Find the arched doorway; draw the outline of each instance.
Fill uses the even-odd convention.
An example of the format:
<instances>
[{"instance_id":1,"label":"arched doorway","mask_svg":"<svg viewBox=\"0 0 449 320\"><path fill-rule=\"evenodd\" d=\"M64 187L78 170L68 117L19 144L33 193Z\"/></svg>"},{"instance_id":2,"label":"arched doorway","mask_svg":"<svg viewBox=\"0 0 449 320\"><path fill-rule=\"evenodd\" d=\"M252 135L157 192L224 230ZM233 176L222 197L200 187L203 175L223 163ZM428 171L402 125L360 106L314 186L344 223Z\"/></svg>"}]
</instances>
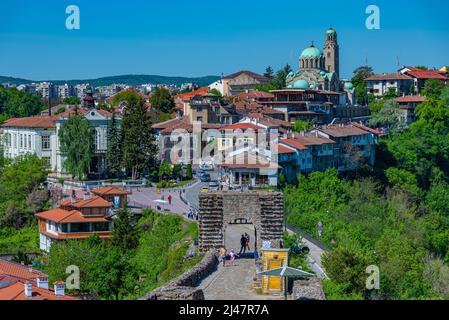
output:
<instances>
[{"instance_id":1,"label":"arched doorway","mask_svg":"<svg viewBox=\"0 0 449 320\"><path fill-rule=\"evenodd\" d=\"M241 236L247 234L249 237L249 249L242 251L246 253L243 257L253 258L254 252L259 248L257 247L258 237L257 230L253 223L249 222L246 218L239 218L241 219L236 219L225 226L224 235L224 241L223 241L225 248L229 251L233 249L236 253L240 253L241 247Z\"/></svg>"}]
</instances>

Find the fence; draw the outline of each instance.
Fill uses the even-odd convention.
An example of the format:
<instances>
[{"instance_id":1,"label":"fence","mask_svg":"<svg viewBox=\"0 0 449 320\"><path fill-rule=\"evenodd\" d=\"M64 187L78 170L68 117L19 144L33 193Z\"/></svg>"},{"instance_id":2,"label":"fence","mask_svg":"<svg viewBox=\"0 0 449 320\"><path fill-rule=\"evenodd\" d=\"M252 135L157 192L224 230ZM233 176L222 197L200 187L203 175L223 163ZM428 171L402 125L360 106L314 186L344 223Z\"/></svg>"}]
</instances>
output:
<instances>
[{"instance_id":1,"label":"fence","mask_svg":"<svg viewBox=\"0 0 449 320\"><path fill-rule=\"evenodd\" d=\"M331 248L326 245L306 232L294 226L287 222L285 222L286 229L288 229L298 234L303 238L307 240L317 246L323 250L327 251L331 251Z\"/></svg>"}]
</instances>

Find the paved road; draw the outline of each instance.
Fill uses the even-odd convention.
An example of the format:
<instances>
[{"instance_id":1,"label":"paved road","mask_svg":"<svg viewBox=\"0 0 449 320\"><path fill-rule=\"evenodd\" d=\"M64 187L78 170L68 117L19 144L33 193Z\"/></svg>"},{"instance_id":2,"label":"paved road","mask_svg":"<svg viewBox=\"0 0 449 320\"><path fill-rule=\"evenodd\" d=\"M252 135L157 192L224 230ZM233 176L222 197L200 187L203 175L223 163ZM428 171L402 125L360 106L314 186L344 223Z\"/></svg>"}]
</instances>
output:
<instances>
[{"instance_id":1,"label":"paved road","mask_svg":"<svg viewBox=\"0 0 449 320\"><path fill-rule=\"evenodd\" d=\"M229 260L225 266L219 265L216 271L203 280L199 286L203 291L206 300L270 300L281 299L282 297L267 295L260 295L252 290L253 278L256 271L254 259L235 259L234 265L230 265ZM240 236L245 232L251 232L249 225L234 225L226 231L226 246L229 250L236 247L240 248Z\"/></svg>"}]
</instances>

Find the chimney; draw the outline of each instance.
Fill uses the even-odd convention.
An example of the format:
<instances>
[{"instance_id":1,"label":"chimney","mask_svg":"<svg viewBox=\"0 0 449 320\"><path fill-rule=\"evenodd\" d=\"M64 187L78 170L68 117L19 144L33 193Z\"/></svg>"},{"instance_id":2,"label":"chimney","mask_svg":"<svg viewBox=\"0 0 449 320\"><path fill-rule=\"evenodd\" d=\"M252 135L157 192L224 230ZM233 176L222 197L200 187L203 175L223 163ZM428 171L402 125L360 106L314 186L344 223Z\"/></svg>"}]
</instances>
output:
<instances>
[{"instance_id":1,"label":"chimney","mask_svg":"<svg viewBox=\"0 0 449 320\"><path fill-rule=\"evenodd\" d=\"M28 281L24 285L25 292L25 296L28 298L32 298L33 294L32 287L32 283Z\"/></svg>"},{"instance_id":2,"label":"chimney","mask_svg":"<svg viewBox=\"0 0 449 320\"><path fill-rule=\"evenodd\" d=\"M54 285L54 290L55 296L59 296L61 297L65 296L65 283L61 281L59 282L55 282Z\"/></svg>"},{"instance_id":3,"label":"chimney","mask_svg":"<svg viewBox=\"0 0 449 320\"><path fill-rule=\"evenodd\" d=\"M43 289L47 290L49 289L48 282L48 277L45 275L39 275L37 279L37 287Z\"/></svg>"}]
</instances>

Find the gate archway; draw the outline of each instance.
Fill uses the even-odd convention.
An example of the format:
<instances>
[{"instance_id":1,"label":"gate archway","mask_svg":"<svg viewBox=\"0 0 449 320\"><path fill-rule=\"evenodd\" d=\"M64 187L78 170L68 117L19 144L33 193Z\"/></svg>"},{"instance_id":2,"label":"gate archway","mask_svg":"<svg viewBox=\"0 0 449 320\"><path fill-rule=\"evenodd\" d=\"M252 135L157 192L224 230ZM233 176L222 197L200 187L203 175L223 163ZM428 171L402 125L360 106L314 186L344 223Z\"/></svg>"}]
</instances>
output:
<instances>
[{"instance_id":1,"label":"gate archway","mask_svg":"<svg viewBox=\"0 0 449 320\"><path fill-rule=\"evenodd\" d=\"M273 247L280 247L282 238L284 219L283 194L281 192L267 191L217 191L201 194L199 197L199 240L200 250L204 252L224 245L225 237L225 231L227 226L235 224L253 224L256 236L254 241L258 251L262 246L262 241L270 241Z\"/></svg>"}]
</instances>

